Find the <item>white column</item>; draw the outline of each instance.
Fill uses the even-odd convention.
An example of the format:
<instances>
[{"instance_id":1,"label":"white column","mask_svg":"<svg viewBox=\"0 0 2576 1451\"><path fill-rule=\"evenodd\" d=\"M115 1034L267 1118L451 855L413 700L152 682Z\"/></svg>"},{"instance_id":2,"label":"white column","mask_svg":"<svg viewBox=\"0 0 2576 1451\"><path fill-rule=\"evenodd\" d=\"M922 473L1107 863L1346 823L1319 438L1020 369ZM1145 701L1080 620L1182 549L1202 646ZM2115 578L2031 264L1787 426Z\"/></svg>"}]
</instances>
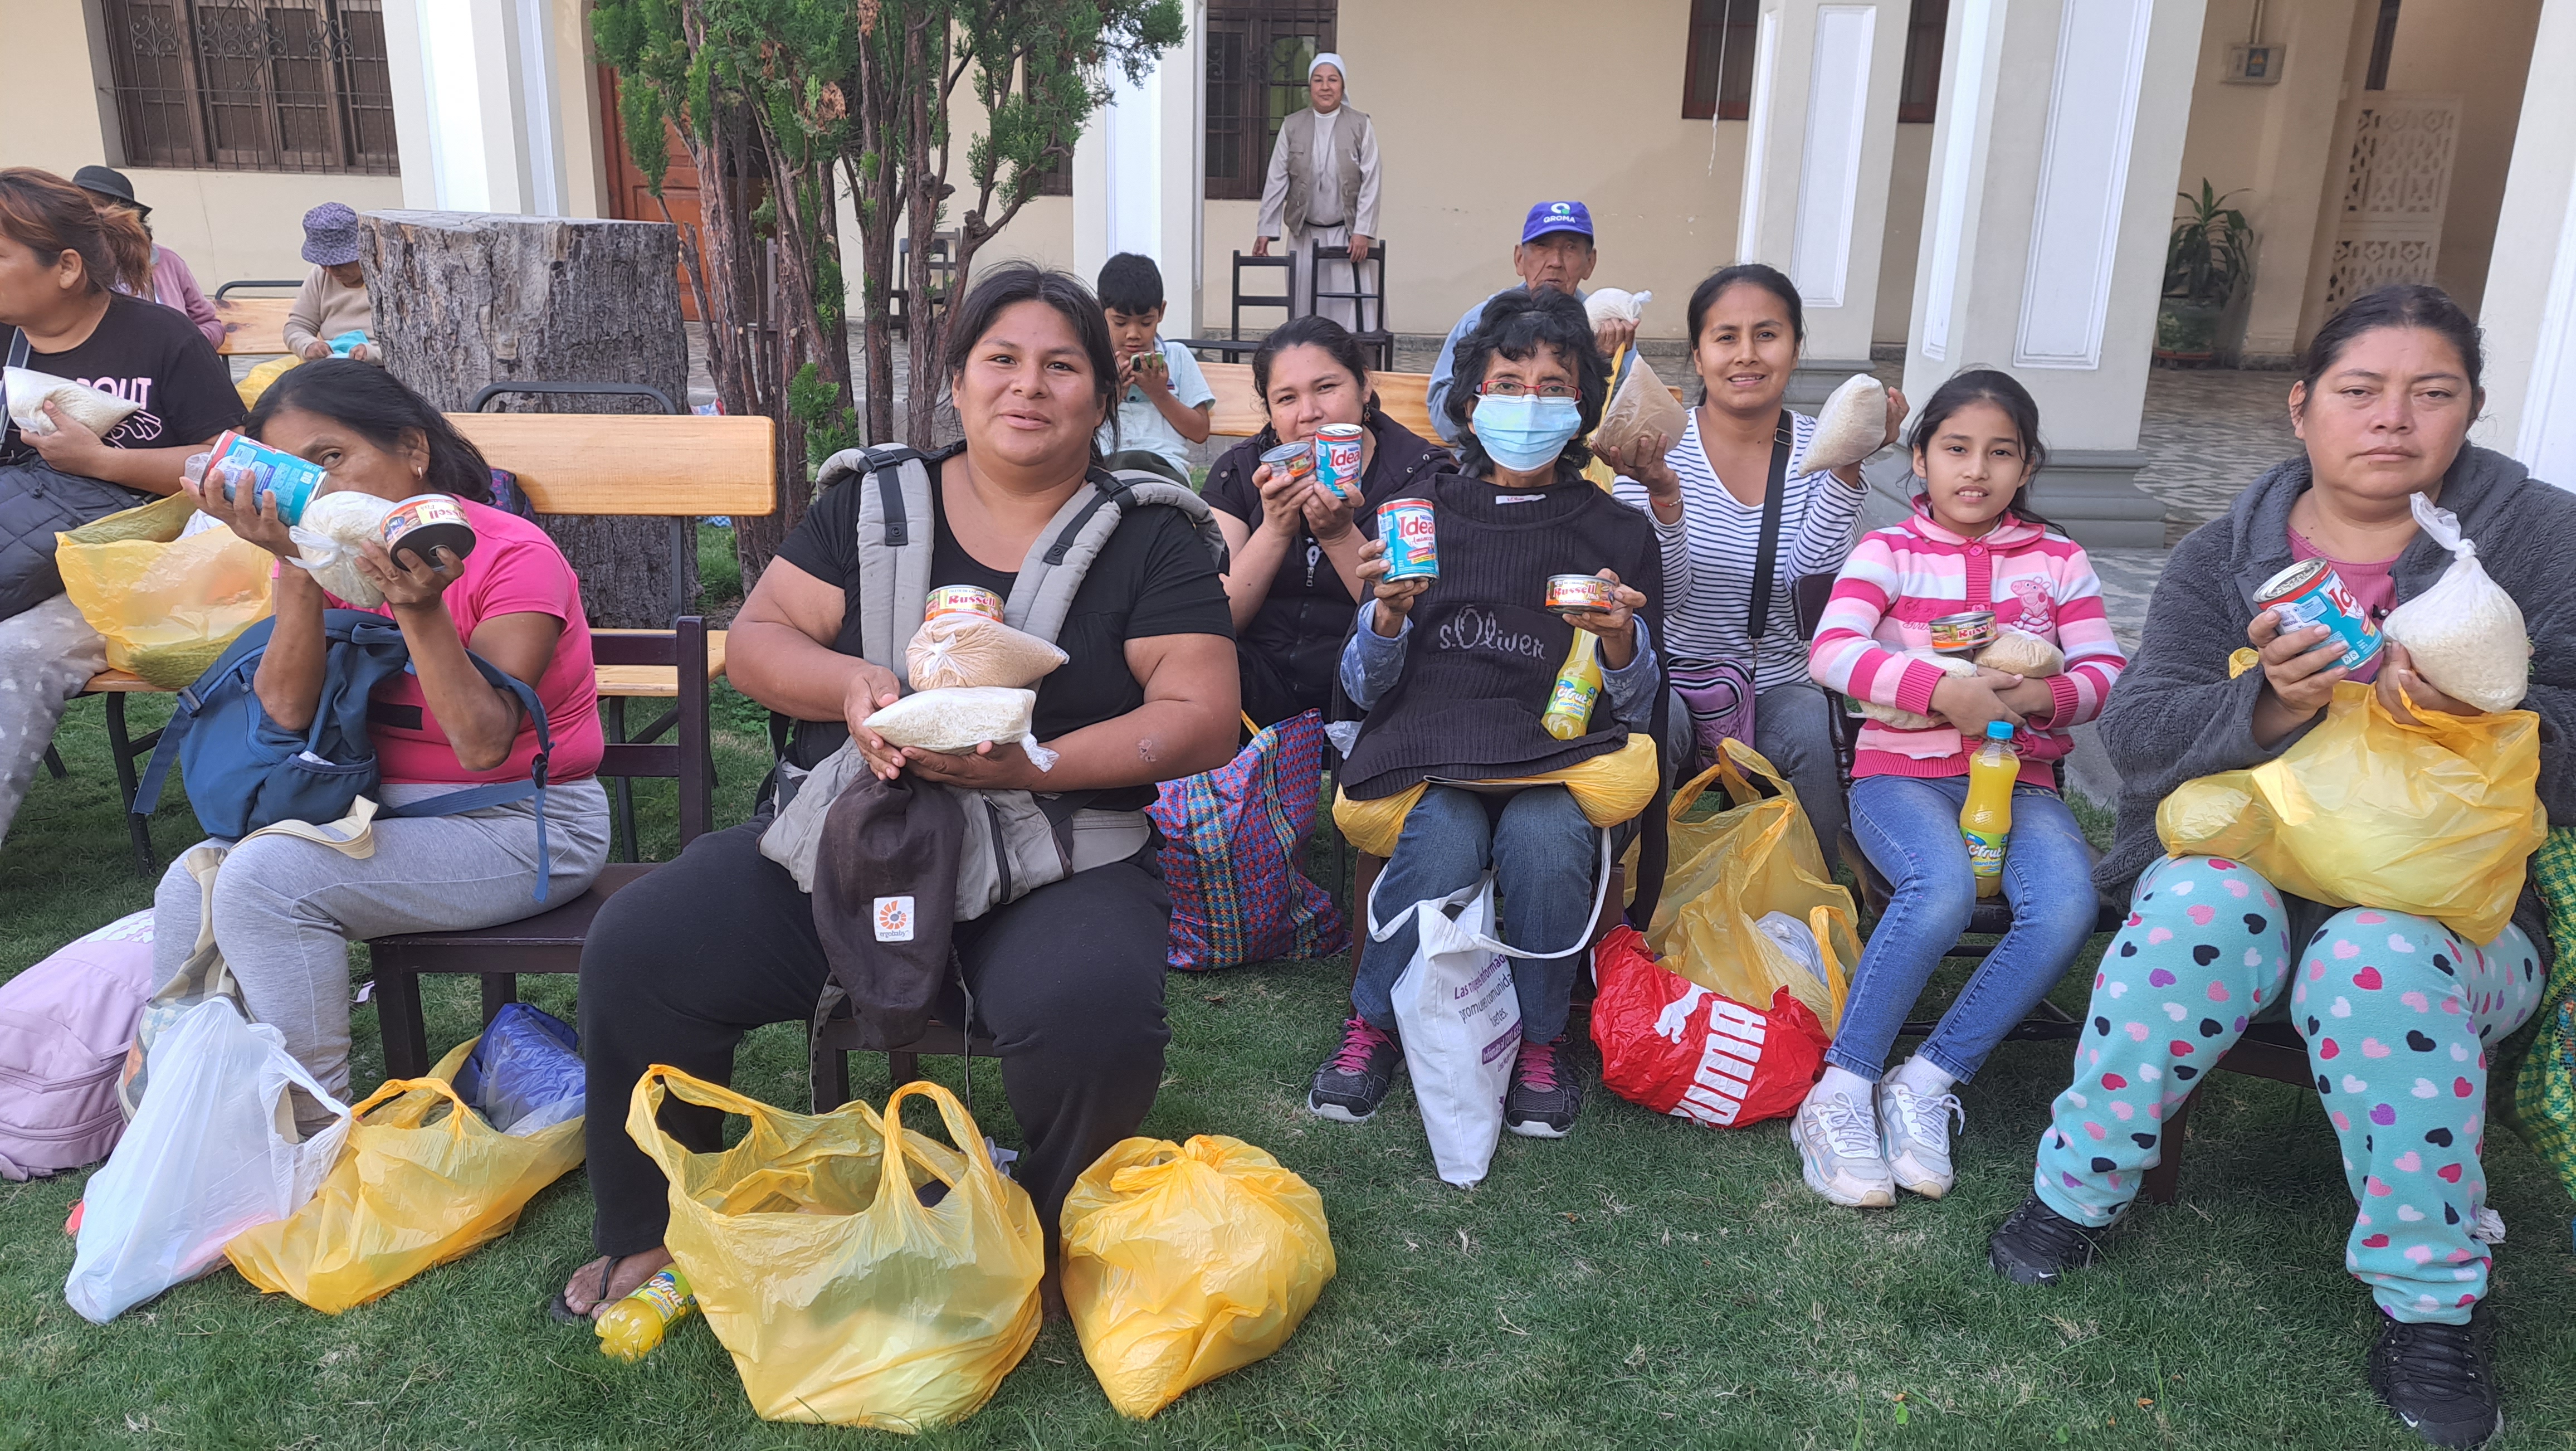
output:
<instances>
[{"instance_id":1,"label":"white column","mask_svg":"<svg viewBox=\"0 0 2576 1451\"><path fill-rule=\"evenodd\" d=\"M384 22L406 208L562 216L568 191L560 141L568 112L556 92L550 0L387 0Z\"/></svg>"},{"instance_id":2,"label":"white column","mask_svg":"<svg viewBox=\"0 0 2576 1451\"><path fill-rule=\"evenodd\" d=\"M2203 18L2203 0L1954 0L1950 14L1904 385L1917 406L1956 370L1980 365L2008 369L2037 399L2052 461L2040 483L2042 508L2090 545L2162 545L2162 507L2133 483L2144 458L2137 446L2154 324Z\"/></svg>"},{"instance_id":3,"label":"white column","mask_svg":"<svg viewBox=\"0 0 2576 1451\"><path fill-rule=\"evenodd\" d=\"M1760 15L1736 258L1770 263L1788 273L1801 294L1809 337L1791 402L1817 402L1847 375L1868 370L1910 0L1764 0Z\"/></svg>"},{"instance_id":4,"label":"white column","mask_svg":"<svg viewBox=\"0 0 2576 1451\"><path fill-rule=\"evenodd\" d=\"M2533 83L2525 90L2480 313L2487 349L2485 415L2472 433L2477 442L2514 455L2543 480L2576 489L2576 87ZM2532 77L2563 75L2576 56L2576 0L2545 0L2534 44Z\"/></svg>"},{"instance_id":5,"label":"white column","mask_svg":"<svg viewBox=\"0 0 2576 1451\"><path fill-rule=\"evenodd\" d=\"M1188 34L1138 83L1113 68L1111 101L1092 116L1077 143L1073 167L1076 271L1088 281L1111 255L1132 251L1153 258L1163 274L1167 308L1161 331L1168 339L1198 335L1202 312L1203 124L1204 67L1198 42L1205 0L1186 0Z\"/></svg>"}]
</instances>

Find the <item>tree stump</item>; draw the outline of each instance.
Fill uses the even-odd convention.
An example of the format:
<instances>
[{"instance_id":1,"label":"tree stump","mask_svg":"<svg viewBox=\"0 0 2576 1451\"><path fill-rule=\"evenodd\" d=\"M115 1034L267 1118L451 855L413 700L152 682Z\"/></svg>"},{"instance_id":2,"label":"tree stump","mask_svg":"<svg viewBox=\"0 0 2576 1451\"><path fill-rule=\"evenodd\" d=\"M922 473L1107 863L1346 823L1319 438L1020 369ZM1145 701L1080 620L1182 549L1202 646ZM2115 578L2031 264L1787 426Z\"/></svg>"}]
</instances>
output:
<instances>
[{"instance_id":1,"label":"tree stump","mask_svg":"<svg viewBox=\"0 0 2576 1451\"><path fill-rule=\"evenodd\" d=\"M444 411L464 411L481 388L496 383L600 382L649 385L685 409L688 363L677 284L678 238L671 224L427 211L382 211L364 215L364 254L376 336L394 375ZM675 565L667 520L652 517L544 516L541 521L577 571L589 622L599 627L668 628L673 615ZM493 401L500 411L655 414L663 409L643 397L507 394ZM694 549L681 563L680 600L697 599Z\"/></svg>"}]
</instances>

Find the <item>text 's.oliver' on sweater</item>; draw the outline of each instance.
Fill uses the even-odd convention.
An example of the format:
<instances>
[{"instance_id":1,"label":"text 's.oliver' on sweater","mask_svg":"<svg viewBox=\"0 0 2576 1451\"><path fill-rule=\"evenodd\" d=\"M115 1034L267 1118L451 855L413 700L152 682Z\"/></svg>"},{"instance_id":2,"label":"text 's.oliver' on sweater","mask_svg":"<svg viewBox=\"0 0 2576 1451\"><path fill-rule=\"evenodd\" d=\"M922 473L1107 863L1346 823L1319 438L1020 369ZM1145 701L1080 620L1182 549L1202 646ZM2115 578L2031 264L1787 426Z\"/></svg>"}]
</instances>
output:
<instances>
[{"instance_id":1,"label":"text 's.oliver' on sweater","mask_svg":"<svg viewBox=\"0 0 2576 1451\"><path fill-rule=\"evenodd\" d=\"M1609 569L1647 597L1645 638L1660 638L1660 554L1647 519L1586 482L1561 483L1537 492L1509 491L1459 473L1428 478L1421 493L1433 502L1440 575L1413 605L1403 670L1392 690L1372 708L1344 769L1345 791L1356 800L1378 799L1430 778L1486 781L1560 769L1622 748L1628 735L1603 698L1596 703L1589 733L1563 742L1540 726L1554 679L1572 644L1576 628L1544 607L1547 576Z\"/></svg>"}]
</instances>

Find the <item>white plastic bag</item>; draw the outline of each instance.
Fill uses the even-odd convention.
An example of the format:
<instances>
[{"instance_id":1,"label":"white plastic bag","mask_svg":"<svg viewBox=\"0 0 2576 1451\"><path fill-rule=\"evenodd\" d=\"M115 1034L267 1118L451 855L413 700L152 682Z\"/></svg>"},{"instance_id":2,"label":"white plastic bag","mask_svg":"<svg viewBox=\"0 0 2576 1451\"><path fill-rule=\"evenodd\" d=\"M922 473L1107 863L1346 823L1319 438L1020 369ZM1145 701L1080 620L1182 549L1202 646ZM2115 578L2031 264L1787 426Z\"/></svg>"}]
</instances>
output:
<instances>
[{"instance_id":1,"label":"white plastic bag","mask_svg":"<svg viewBox=\"0 0 2576 1451\"><path fill-rule=\"evenodd\" d=\"M1606 321L1621 321L1635 323L1641 319L1643 307L1653 298L1650 290L1631 292L1622 289L1605 287L1588 291L1584 298L1587 320L1596 331Z\"/></svg>"},{"instance_id":2,"label":"white plastic bag","mask_svg":"<svg viewBox=\"0 0 2576 1451\"><path fill-rule=\"evenodd\" d=\"M2417 670L2443 693L2488 713L2518 707L2528 690L2531 649L2525 620L2515 600L2493 581L2477 560L2475 544L2463 537L2455 514L2435 506L2420 491L2409 500L2419 528L2455 558L2435 586L2391 611L2382 624L2386 639L2405 645Z\"/></svg>"},{"instance_id":3,"label":"white plastic bag","mask_svg":"<svg viewBox=\"0 0 2576 1451\"><path fill-rule=\"evenodd\" d=\"M103 437L140 409L140 405L75 381L24 367L5 368L5 385L8 413L24 433L38 437L56 432L55 425L42 409L45 401L54 401L63 413Z\"/></svg>"},{"instance_id":4,"label":"white plastic bag","mask_svg":"<svg viewBox=\"0 0 2576 1451\"><path fill-rule=\"evenodd\" d=\"M1503 1104L1521 1040L1521 1015L1509 963L1511 958L1553 958L1580 950L1590 941L1602 903L1576 943L1555 951L1527 951L1508 946L1494 937L1495 890L1491 875L1446 899L1418 901L1390 922L1379 918L1374 885L1367 905L1371 940L1385 942L1409 915L1417 924L1417 948L1393 986L1391 997L1409 1075L1437 1171L1444 1182L1470 1189L1484 1178L1503 1125ZM1601 831L1601 874L1610 866L1609 834Z\"/></svg>"},{"instance_id":5,"label":"white plastic bag","mask_svg":"<svg viewBox=\"0 0 2576 1451\"><path fill-rule=\"evenodd\" d=\"M1033 734L1034 690L998 687L958 687L917 692L873 713L863 724L892 744L943 752L969 751L983 742L1019 742L1042 772L1051 769L1057 755L1038 744Z\"/></svg>"},{"instance_id":6,"label":"white plastic bag","mask_svg":"<svg viewBox=\"0 0 2576 1451\"><path fill-rule=\"evenodd\" d=\"M1805 472L1817 472L1859 462L1876 452L1886 440L1886 387L1867 374L1854 374L1834 390L1817 413L1818 425L1800 465Z\"/></svg>"},{"instance_id":7,"label":"white plastic bag","mask_svg":"<svg viewBox=\"0 0 2576 1451\"><path fill-rule=\"evenodd\" d=\"M374 609L384 598L373 582L356 567L364 540L381 539L383 522L395 507L394 502L348 488L323 493L308 503L289 533L301 556L293 563L309 572L327 592L359 609Z\"/></svg>"},{"instance_id":8,"label":"white plastic bag","mask_svg":"<svg viewBox=\"0 0 2576 1451\"><path fill-rule=\"evenodd\" d=\"M152 1048L152 1089L108 1160L87 1184L75 1258L63 1295L72 1309L99 1324L222 1263L227 1242L249 1227L288 1217L310 1199L337 1159L349 1133L350 1112L286 1051L275 1027L246 1023L231 1001L217 997L187 1010ZM293 1137L292 1087L301 1087L337 1116L331 1126L305 1140Z\"/></svg>"}]
</instances>

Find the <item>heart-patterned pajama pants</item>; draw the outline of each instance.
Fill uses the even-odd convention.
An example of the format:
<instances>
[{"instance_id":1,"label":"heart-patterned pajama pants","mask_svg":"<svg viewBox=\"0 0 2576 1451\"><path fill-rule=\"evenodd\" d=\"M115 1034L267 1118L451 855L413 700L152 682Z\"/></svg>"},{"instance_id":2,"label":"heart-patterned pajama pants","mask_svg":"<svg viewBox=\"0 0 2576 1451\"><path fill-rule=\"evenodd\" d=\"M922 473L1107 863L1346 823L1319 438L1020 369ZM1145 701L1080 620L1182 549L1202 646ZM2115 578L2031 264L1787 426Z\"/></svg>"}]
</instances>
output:
<instances>
[{"instance_id":1,"label":"heart-patterned pajama pants","mask_svg":"<svg viewBox=\"0 0 2576 1451\"><path fill-rule=\"evenodd\" d=\"M2486 1190L2480 1160L2487 1093L2487 1044L2503 1039L2533 1011L2544 986L2537 952L2518 927L2480 949L2426 918L2356 907L2334 914L2294 958L2279 893L2244 864L2200 856L2160 861L2140 881L2130 915L2103 958L2075 1056L2075 1081L2056 1100L2038 1151L2034 1192L2057 1213L2093 1228L2111 1224L2137 1194L2143 1172L2160 1162L2162 1121L2257 1017L2276 1017L2285 990L2288 1017L2305 1037L2316 1086L2336 1132L2357 1212L2345 1263L2394 1320L2464 1323L2488 1285L2489 1246L2471 1237Z\"/></svg>"}]
</instances>

